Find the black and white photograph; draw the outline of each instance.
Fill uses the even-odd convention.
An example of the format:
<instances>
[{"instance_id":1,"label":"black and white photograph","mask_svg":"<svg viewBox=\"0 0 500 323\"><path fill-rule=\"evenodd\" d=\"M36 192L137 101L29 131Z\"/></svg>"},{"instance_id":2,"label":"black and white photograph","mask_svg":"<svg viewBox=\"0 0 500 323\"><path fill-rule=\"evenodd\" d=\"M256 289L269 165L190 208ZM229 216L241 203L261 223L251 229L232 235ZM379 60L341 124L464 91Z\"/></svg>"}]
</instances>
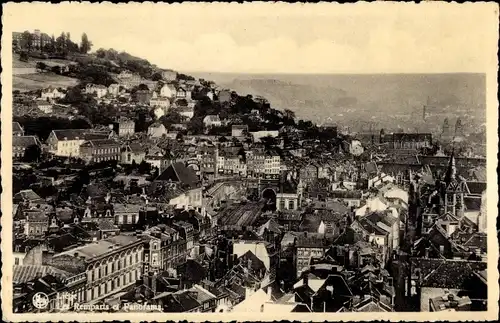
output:
<instances>
[{"instance_id":1,"label":"black and white photograph","mask_svg":"<svg viewBox=\"0 0 500 323\"><path fill-rule=\"evenodd\" d=\"M102 4L25 2L4 4L2 43L2 309L9 321L110 320L267 320L392 320L451 319L484 320L498 318L497 164L498 134L497 67L498 5L360 3L355 5L263 3Z\"/></svg>"}]
</instances>

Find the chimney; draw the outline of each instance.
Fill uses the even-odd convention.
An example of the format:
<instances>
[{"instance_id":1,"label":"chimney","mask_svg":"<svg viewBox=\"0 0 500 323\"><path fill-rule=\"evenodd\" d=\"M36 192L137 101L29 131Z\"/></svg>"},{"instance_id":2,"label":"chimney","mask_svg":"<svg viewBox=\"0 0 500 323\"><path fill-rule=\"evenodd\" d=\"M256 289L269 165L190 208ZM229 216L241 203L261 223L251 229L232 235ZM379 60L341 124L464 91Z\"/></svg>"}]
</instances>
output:
<instances>
[{"instance_id":1,"label":"chimney","mask_svg":"<svg viewBox=\"0 0 500 323\"><path fill-rule=\"evenodd\" d=\"M431 247L427 247L425 250L425 258L429 258L430 248Z\"/></svg>"},{"instance_id":2,"label":"chimney","mask_svg":"<svg viewBox=\"0 0 500 323\"><path fill-rule=\"evenodd\" d=\"M272 291L272 286L268 286L267 292L267 296L269 301L272 301L272 293L273 289Z\"/></svg>"}]
</instances>

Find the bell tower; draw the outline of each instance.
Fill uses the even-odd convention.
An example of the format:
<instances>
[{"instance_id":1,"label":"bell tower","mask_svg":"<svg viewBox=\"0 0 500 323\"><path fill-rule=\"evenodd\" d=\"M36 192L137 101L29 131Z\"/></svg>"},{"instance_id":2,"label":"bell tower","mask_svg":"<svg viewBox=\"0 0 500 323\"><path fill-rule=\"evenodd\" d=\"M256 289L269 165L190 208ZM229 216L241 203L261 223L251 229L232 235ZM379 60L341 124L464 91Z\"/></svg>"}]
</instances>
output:
<instances>
[{"instance_id":1,"label":"bell tower","mask_svg":"<svg viewBox=\"0 0 500 323\"><path fill-rule=\"evenodd\" d=\"M465 192L464 185L464 179L457 177L456 168L456 164L455 157L453 152L450 158L449 164L445 179L446 189L445 187L444 212L446 213L450 213L454 215L463 215L464 209L464 196Z\"/></svg>"}]
</instances>

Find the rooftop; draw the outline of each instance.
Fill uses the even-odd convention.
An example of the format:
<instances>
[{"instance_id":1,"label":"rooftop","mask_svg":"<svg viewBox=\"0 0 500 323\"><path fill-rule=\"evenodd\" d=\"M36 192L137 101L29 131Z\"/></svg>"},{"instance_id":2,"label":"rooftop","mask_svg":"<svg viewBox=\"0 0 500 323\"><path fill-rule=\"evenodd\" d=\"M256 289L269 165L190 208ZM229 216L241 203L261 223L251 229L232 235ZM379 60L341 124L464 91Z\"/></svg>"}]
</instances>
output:
<instances>
[{"instance_id":1,"label":"rooftop","mask_svg":"<svg viewBox=\"0 0 500 323\"><path fill-rule=\"evenodd\" d=\"M138 237L130 235L118 235L112 237L69 250L58 254L53 257L57 257L65 255L80 257L83 257L86 261L90 261L94 259L98 258L123 247L133 244L140 241Z\"/></svg>"}]
</instances>

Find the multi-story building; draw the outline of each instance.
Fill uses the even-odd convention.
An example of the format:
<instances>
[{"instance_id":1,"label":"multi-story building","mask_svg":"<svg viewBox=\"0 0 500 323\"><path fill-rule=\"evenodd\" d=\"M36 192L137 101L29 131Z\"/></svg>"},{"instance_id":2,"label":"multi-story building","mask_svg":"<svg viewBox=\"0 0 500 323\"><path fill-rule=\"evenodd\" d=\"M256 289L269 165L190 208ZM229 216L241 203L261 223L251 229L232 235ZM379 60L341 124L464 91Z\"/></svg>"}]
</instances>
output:
<instances>
[{"instance_id":1,"label":"multi-story building","mask_svg":"<svg viewBox=\"0 0 500 323\"><path fill-rule=\"evenodd\" d=\"M108 91L108 88L102 85L92 84L87 84L85 89L85 93L90 94L94 94L98 97L96 98L100 98L106 95Z\"/></svg>"},{"instance_id":2,"label":"multi-story building","mask_svg":"<svg viewBox=\"0 0 500 323\"><path fill-rule=\"evenodd\" d=\"M33 107L34 107L47 114L49 114L53 112L53 106L49 101L45 100L37 100L33 102Z\"/></svg>"},{"instance_id":3,"label":"multi-story building","mask_svg":"<svg viewBox=\"0 0 500 323\"><path fill-rule=\"evenodd\" d=\"M122 71L117 77L119 84L128 89L132 88L141 84L142 79L139 75L131 73L127 71Z\"/></svg>"},{"instance_id":4,"label":"multi-story building","mask_svg":"<svg viewBox=\"0 0 500 323\"><path fill-rule=\"evenodd\" d=\"M121 163L126 164L131 164L134 162L137 164L139 164L145 159L146 153L145 149L139 144L137 143L131 143L121 148Z\"/></svg>"},{"instance_id":5,"label":"multi-story building","mask_svg":"<svg viewBox=\"0 0 500 323\"><path fill-rule=\"evenodd\" d=\"M118 142L112 139L98 139L94 140L90 140L84 143L80 147L80 155L82 159L88 162L97 162L114 160L119 161L121 156L120 148Z\"/></svg>"},{"instance_id":6,"label":"multi-story building","mask_svg":"<svg viewBox=\"0 0 500 323\"><path fill-rule=\"evenodd\" d=\"M326 251L330 248L330 244L323 234L317 234L305 232L296 236L296 263L297 277L310 265L310 261L312 257L316 258L320 258L324 257Z\"/></svg>"},{"instance_id":7,"label":"multi-story building","mask_svg":"<svg viewBox=\"0 0 500 323\"><path fill-rule=\"evenodd\" d=\"M430 148L432 144L432 134L428 133L401 133L385 134L381 133L379 142L382 144L388 144L390 149L417 149L425 147Z\"/></svg>"},{"instance_id":8,"label":"multi-story building","mask_svg":"<svg viewBox=\"0 0 500 323\"><path fill-rule=\"evenodd\" d=\"M135 132L135 123L133 120L123 119L119 121L118 128L118 134L120 137L125 136L129 136L134 134Z\"/></svg>"},{"instance_id":9,"label":"multi-story building","mask_svg":"<svg viewBox=\"0 0 500 323\"><path fill-rule=\"evenodd\" d=\"M216 171L217 155L217 148L214 146L199 146L197 150L197 159L199 163L200 167L200 172L205 176L214 176Z\"/></svg>"},{"instance_id":10,"label":"multi-story building","mask_svg":"<svg viewBox=\"0 0 500 323\"><path fill-rule=\"evenodd\" d=\"M15 159L19 158L23 158L25 153L26 149L31 146L36 146L41 147L41 144L37 137L33 136L13 136L12 141L12 157Z\"/></svg>"},{"instance_id":11,"label":"multi-story building","mask_svg":"<svg viewBox=\"0 0 500 323\"><path fill-rule=\"evenodd\" d=\"M277 152L271 151L266 153L265 158L264 168L264 173L266 177L278 177L280 174L280 168L281 160L280 156Z\"/></svg>"},{"instance_id":12,"label":"multi-story building","mask_svg":"<svg viewBox=\"0 0 500 323\"><path fill-rule=\"evenodd\" d=\"M159 123L154 123L148 127L148 136L153 137L162 137L162 136L167 134L167 130L163 124Z\"/></svg>"},{"instance_id":13,"label":"multi-story building","mask_svg":"<svg viewBox=\"0 0 500 323\"><path fill-rule=\"evenodd\" d=\"M162 78L167 81L175 81L177 78L177 72L170 70L164 70L160 73L162 74Z\"/></svg>"},{"instance_id":14,"label":"multi-story building","mask_svg":"<svg viewBox=\"0 0 500 323\"><path fill-rule=\"evenodd\" d=\"M137 279L142 277L144 249L143 240L133 235L118 235L112 237L68 250L53 256L51 262L83 263L83 266L73 266L75 280L86 279L85 287L75 294L80 303L88 303L103 299L135 284Z\"/></svg>"},{"instance_id":15,"label":"multi-story building","mask_svg":"<svg viewBox=\"0 0 500 323\"><path fill-rule=\"evenodd\" d=\"M31 33L30 32L32 41L31 42L31 47L34 49L39 50L44 48L44 46L51 43L51 38L48 34L44 33L40 33L42 32L36 28L33 33ZM15 42L18 48L24 49L23 46L23 32L13 32L13 42Z\"/></svg>"},{"instance_id":16,"label":"multi-story building","mask_svg":"<svg viewBox=\"0 0 500 323\"><path fill-rule=\"evenodd\" d=\"M63 130L53 130L50 134L47 140L49 148L49 152L57 156L72 157L80 157L80 146L85 142L89 140L104 139L110 138L111 132L107 131L96 131L89 129L65 129Z\"/></svg>"},{"instance_id":17,"label":"multi-story building","mask_svg":"<svg viewBox=\"0 0 500 323\"><path fill-rule=\"evenodd\" d=\"M177 91L174 85L170 84L165 84L160 90L160 95L161 97L165 97L170 99L174 99L177 95Z\"/></svg>"},{"instance_id":18,"label":"multi-story building","mask_svg":"<svg viewBox=\"0 0 500 323\"><path fill-rule=\"evenodd\" d=\"M65 94L61 91L60 91L56 88L48 87L50 88L43 89L41 93L41 99L46 101L48 100L52 100L65 97Z\"/></svg>"},{"instance_id":19,"label":"multi-story building","mask_svg":"<svg viewBox=\"0 0 500 323\"><path fill-rule=\"evenodd\" d=\"M248 125L232 125L232 131L231 133L233 137L244 137L248 132Z\"/></svg>"}]
</instances>

